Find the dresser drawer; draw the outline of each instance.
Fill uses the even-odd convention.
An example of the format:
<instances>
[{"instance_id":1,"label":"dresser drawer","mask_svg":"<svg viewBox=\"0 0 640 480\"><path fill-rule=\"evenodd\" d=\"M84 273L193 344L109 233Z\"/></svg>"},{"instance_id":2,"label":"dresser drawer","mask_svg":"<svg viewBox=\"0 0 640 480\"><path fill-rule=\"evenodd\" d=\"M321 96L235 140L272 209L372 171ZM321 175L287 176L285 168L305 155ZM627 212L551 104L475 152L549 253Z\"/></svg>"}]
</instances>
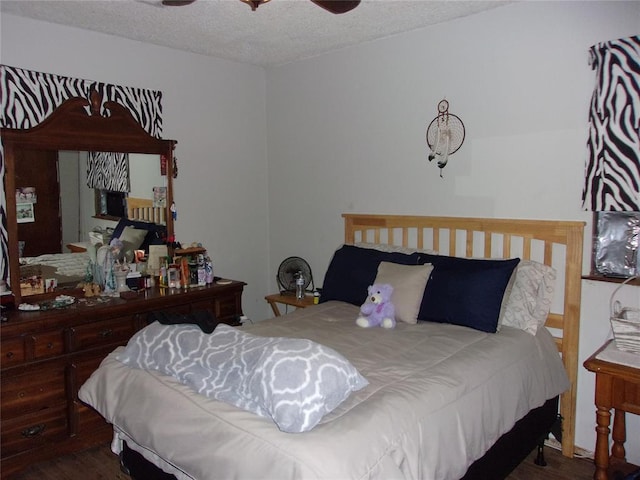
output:
<instances>
[{"instance_id":1,"label":"dresser drawer","mask_svg":"<svg viewBox=\"0 0 640 480\"><path fill-rule=\"evenodd\" d=\"M95 410L79 401L73 402L73 409L71 421L72 434L82 434L86 432L92 432L108 425L105 419Z\"/></svg>"},{"instance_id":2,"label":"dresser drawer","mask_svg":"<svg viewBox=\"0 0 640 480\"><path fill-rule=\"evenodd\" d=\"M221 296L202 301L194 302L191 307L191 311L193 312L205 310L214 313L218 321L228 323L234 323L237 316L241 315L242 313L240 302L240 297L232 293L231 295Z\"/></svg>"},{"instance_id":3,"label":"dresser drawer","mask_svg":"<svg viewBox=\"0 0 640 480\"><path fill-rule=\"evenodd\" d=\"M23 363L26 359L26 355L23 336L11 339L2 341L0 345L1 358L0 361L0 367L5 368Z\"/></svg>"},{"instance_id":4,"label":"dresser drawer","mask_svg":"<svg viewBox=\"0 0 640 480\"><path fill-rule=\"evenodd\" d=\"M26 342L33 350L33 357L37 360L63 354L64 352L64 340L62 331L51 331L53 332L41 333L27 337Z\"/></svg>"},{"instance_id":5,"label":"dresser drawer","mask_svg":"<svg viewBox=\"0 0 640 480\"><path fill-rule=\"evenodd\" d=\"M88 380L91 375L99 366L103 359L99 357L75 359L69 370L73 401L70 419L70 430L71 434L78 434L90 431L94 428L104 427L105 421L102 416L93 409L80 401L77 394L81 386Z\"/></svg>"},{"instance_id":6,"label":"dresser drawer","mask_svg":"<svg viewBox=\"0 0 640 480\"><path fill-rule=\"evenodd\" d=\"M221 320L227 320L233 318L237 315L239 315L243 312L239 311L238 301L237 303L238 298L234 295L228 295L230 296L220 297L215 299L215 312L217 317Z\"/></svg>"},{"instance_id":7,"label":"dresser drawer","mask_svg":"<svg viewBox=\"0 0 640 480\"><path fill-rule=\"evenodd\" d=\"M3 420L0 441L1 454L3 458L41 446L45 444L64 439L68 436L66 405L61 405L32 414L23 416L10 420Z\"/></svg>"},{"instance_id":8,"label":"dresser drawer","mask_svg":"<svg viewBox=\"0 0 640 480\"><path fill-rule=\"evenodd\" d=\"M70 346L70 351L79 351L109 345L124 345L135 332L135 319L132 315L131 317L120 317L78 326L74 327L69 330Z\"/></svg>"},{"instance_id":9,"label":"dresser drawer","mask_svg":"<svg viewBox=\"0 0 640 480\"><path fill-rule=\"evenodd\" d=\"M60 366L53 368L32 368L17 375L3 373L1 381L0 400L0 416L3 421L3 431L4 429L4 422L8 419L49 408L53 406L66 401L64 366Z\"/></svg>"},{"instance_id":10,"label":"dresser drawer","mask_svg":"<svg viewBox=\"0 0 640 480\"><path fill-rule=\"evenodd\" d=\"M80 388L89 378L93 372L97 369L104 358L104 356L101 355L97 356L92 356L79 359L77 358L73 360L68 371L69 377L69 384L71 388L71 398L77 401L77 393Z\"/></svg>"},{"instance_id":11,"label":"dresser drawer","mask_svg":"<svg viewBox=\"0 0 640 480\"><path fill-rule=\"evenodd\" d=\"M162 311L168 313L172 313L185 315L189 313L190 311L190 305L188 304L181 304L179 305L174 305L163 308Z\"/></svg>"}]
</instances>

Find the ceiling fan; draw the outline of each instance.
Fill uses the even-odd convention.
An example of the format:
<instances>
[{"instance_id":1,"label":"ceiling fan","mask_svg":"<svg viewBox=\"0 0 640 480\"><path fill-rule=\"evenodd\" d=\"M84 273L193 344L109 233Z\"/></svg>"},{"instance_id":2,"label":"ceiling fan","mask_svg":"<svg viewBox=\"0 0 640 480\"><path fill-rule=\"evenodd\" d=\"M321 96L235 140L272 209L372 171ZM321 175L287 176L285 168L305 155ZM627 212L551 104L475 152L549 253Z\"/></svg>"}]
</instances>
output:
<instances>
[{"instance_id":1,"label":"ceiling fan","mask_svg":"<svg viewBox=\"0 0 640 480\"><path fill-rule=\"evenodd\" d=\"M337 14L345 13L355 8L359 5L361 0L310 0L311 2L332 13ZM162 4L166 6L185 6L193 3L197 0L162 0ZM239 0L249 5L254 12L261 4L269 2L271 0Z\"/></svg>"}]
</instances>

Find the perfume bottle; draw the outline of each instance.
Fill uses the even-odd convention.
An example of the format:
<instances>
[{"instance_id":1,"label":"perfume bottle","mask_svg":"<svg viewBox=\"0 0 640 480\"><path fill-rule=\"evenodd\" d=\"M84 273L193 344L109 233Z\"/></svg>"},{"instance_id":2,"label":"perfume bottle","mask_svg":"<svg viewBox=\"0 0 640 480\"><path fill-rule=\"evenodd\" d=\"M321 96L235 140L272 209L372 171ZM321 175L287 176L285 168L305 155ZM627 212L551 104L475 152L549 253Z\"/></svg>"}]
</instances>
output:
<instances>
[{"instance_id":1,"label":"perfume bottle","mask_svg":"<svg viewBox=\"0 0 640 480\"><path fill-rule=\"evenodd\" d=\"M205 286L207 282L206 281L206 269L205 258L203 254L199 254L197 258L197 286Z\"/></svg>"},{"instance_id":2,"label":"perfume bottle","mask_svg":"<svg viewBox=\"0 0 640 480\"><path fill-rule=\"evenodd\" d=\"M205 280L206 284L212 284L214 281L214 277L213 264L209 256L205 257Z\"/></svg>"}]
</instances>

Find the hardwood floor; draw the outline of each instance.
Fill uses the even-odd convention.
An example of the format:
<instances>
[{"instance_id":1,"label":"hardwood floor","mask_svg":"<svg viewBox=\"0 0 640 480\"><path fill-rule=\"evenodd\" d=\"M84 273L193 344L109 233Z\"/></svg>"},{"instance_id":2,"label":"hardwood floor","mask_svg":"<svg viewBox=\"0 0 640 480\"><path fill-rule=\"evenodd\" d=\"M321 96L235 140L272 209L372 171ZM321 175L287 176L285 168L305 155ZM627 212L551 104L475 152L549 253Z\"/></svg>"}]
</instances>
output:
<instances>
[{"instance_id":1,"label":"hardwood floor","mask_svg":"<svg viewBox=\"0 0 640 480\"><path fill-rule=\"evenodd\" d=\"M112 454L108 444L79 454L74 454L33 466L21 474L11 480L130 480L129 476L120 471L117 455ZM540 467L534 464L535 452L526 460L509 476L507 480L592 480L594 469L592 461L587 459L569 459L563 456L557 450L547 447L544 452L548 466Z\"/></svg>"},{"instance_id":2,"label":"hardwood floor","mask_svg":"<svg viewBox=\"0 0 640 480\"><path fill-rule=\"evenodd\" d=\"M536 456L535 451L510 474L507 480L592 480L595 468L592 459L586 459L576 458L570 459L563 456L560 451L549 447L545 447L545 459L547 462L547 467L540 467L534 464L534 460Z\"/></svg>"}]
</instances>

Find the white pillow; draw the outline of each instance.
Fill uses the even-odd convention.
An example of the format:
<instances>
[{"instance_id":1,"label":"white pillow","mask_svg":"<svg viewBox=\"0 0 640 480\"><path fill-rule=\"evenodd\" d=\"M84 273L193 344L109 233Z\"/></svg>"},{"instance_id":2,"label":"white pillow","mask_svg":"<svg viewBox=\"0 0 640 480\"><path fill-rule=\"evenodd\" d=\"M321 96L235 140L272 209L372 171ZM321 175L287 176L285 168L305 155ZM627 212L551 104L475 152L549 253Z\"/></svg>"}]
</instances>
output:
<instances>
[{"instance_id":1,"label":"white pillow","mask_svg":"<svg viewBox=\"0 0 640 480\"><path fill-rule=\"evenodd\" d=\"M393 291L391 300L395 308L395 314L396 320L412 324L416 324L420 307L424 294L425 287L433 269L433 264L413 265L405 265L382 261L379 265L375 283L392 285Z\"/></svg>"},{"instance_id":2,"label":"white pillow","mask_svg":"<svg viewBox=\"0 0 640 480\"><path fill-rule=\"evenodd\" d=\"M133 228L135 227L126 226L120 235L119 239L123 242L124 246L123 250L126 251L139 249L143 242L148 232L147 230L139 229Z\"/></svg>"},{"instance_id":3,"label":"white pillow","mask_svg":"<svg viewBox=\"0 0 640 480\"><path fill-rule=\"evenodd\" d=\"M502 325L519 328L535 335L538 328L544 325L550 310L555 288L556 272L552 267L530 260L522 260L516 268L515 280L504 309L502 321Z\"/></svg>"}]
</instances>

